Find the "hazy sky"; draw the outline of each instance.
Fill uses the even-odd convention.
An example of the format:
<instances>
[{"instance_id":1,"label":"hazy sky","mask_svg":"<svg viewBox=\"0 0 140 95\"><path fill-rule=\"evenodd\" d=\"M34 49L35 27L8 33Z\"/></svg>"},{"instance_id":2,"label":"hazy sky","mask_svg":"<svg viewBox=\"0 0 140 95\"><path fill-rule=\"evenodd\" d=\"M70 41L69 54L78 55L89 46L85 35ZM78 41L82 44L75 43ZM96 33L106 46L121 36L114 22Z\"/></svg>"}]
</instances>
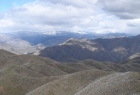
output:
<instances>
[{"instance_id":1,"label":"hazy sky","mask_svg":"<svg viewBox=\"0 0 140 95\"><path fill-rule=\"evenodd\" d=\"M140 0L1 0L0 3L0 32L6 32L27 31L34 31L38 32L55 31L64 31L83 32L92 32L101 33L118 32L127 33L140 34Z\"/></svg>"}]
</instances>

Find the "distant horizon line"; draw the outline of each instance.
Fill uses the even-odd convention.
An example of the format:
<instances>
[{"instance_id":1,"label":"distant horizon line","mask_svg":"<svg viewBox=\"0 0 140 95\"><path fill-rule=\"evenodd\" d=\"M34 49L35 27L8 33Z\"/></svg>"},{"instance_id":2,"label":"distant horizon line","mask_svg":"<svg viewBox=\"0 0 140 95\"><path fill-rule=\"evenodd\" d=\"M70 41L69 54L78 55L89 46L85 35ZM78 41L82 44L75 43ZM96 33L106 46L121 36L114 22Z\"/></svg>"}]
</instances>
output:
<instances>
[{"instance_id":1,"label":"distant horizon line","mask_svg":"<svg viewBox=\"0 0 140 95\"><path fill-rule=\"evenodd\" d=\"M43 31L38 31L24 30L19 30L21 31L9 32L0 32L0 35L2 33L3 34L8 33L8 34L22 32L28 32L32 33L30 32L35 33L40 33L53 35L58 34L69 33L82 34L95 34L99 35L112 34L123 34L135 36L133 35L140 35L138 34L134 33L136 34L130 33L119 32L115 32L101 33L94 32L82 31L76 32L72 31L68 31L67 29L67 31L63 30L58 31L60 30L56 31L58 30L51 30L53 31L50 30L42 32Z\"/></svg>"}]
</instances>

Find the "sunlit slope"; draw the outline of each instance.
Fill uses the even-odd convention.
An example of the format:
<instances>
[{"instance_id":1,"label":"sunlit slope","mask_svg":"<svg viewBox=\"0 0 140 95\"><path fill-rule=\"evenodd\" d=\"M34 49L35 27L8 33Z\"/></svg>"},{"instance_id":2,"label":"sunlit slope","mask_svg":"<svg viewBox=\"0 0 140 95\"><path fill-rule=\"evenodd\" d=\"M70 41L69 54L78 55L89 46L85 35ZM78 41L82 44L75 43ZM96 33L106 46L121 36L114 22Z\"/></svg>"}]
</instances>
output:
<instances>
[{"instance_id":1,"label":"sunlit slope","mask_svg":"<svg viewBox=\"0 0 140 95\"><path fill-rule=\"evenodd\" d=\"M73 95L140 95L140 74L138 73L128 72L124 72L126 73L116 73L109 75L108 75L97 80L92 82L91 84L86 87L82 90L78 92L75 94Z\"/></svg>"},{"instance_id":2,"label":"sunlit slope","mask_svg":"<svg viewBox=\"0 0 140 95\"><path fill-rule=\"evenodd\" d=\"M110 72L106 72L98 70L86 70L88 71L83 71L68 75L66 75L60 79L57 80L46 84L26 94L27 95L74 95L74 94L82 89L88 85L93 81L102 77L102 76L106 76L106 75L110 74Z\"/></svg>"}]
</instances>

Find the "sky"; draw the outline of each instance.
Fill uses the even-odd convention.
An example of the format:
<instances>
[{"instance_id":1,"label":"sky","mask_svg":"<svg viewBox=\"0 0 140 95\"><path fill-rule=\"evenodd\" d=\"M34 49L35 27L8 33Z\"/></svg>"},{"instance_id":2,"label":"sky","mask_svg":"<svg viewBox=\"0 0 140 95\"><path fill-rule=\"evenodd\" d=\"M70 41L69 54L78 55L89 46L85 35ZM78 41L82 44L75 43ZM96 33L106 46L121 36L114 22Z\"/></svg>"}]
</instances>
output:
<instances>
[{"instance_id":1,"label":"sky","mask_svg":"<svg viewBox=\"0 0 140 95\"><path fill-rule=\"evenodd\" d=\"M56 31L67 31L81 33L112 33L117 33L115 32L123 33L140 34L140 4L140 0L1 0L0 7L0 33L5 32L29 31L40 32L44 32L48 33Z\"/></svg>"}]
</instances>

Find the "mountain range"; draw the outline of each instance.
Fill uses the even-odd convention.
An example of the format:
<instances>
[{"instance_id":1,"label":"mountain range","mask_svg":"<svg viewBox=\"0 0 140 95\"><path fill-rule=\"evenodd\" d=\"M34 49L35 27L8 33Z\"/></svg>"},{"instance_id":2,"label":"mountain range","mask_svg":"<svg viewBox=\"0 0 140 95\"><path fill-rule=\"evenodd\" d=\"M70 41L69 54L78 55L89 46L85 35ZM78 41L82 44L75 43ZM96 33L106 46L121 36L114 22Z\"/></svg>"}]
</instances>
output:
<instances>
[{"instance_id":1,"label":"mountain range","mask_svg":"<svg viewBox=\"0 0 140 95\"><path fill-rule=\"evenodd\" d=\"M7 50L16 54L29 54L27 53L32 54L38 54L38 52L46 47L56 46L62 43L71 38L84 38L93 39L101 37L117 37L128 36L128 35L120 33L108 34L100 35L102 34L92 34L86 33L88 34L83 34L71 32L62 31L46 32L41 33L39 32L23 31L18 31L20 32L8 33L1 33L0 36L0 49L3 49Z\"/></svg>"},{"instance_id":2,"label":"mountain range","mask_svg":"<svg viewBox=\"0 0 140 95\"><path fill-rule=\"evenodd\" d=\"M12 52L16 54L32 54L39 55L44 57L48 57L54 60L62 62L74 61L78 61L82 60L91 59L98 61L99 61L120 62L130 58L132 58L136 56L140 57L140 42L140 35L134 36L132 36L120 33L100 34L82 34L70 32L64 32L64 34L61 33L63 32L55 32L52 34L43 33L35 32L25 32L21 31L9 34L11 33L6 33L0 34L0 49L4 49L8 51Z\"/></svg>"},{"instance_id":3,"label":"mountain range","mask_svg":"<svg viewBox=\"0 0 140 95\"><path fill-rule=\"evenodd\" d=\"M40 51L40 56L47 57L48 57L54 60L62 62L77 61L89 59L92 59L98 61L103 61L116 62L120 62L130 58L134 56L138 56L140 52L140 35L136 35L138 36L130 37L112 38L105 38L89 39L76 39L72 38L68 40L63 43L58 45L59 46L48 47Z\"/></svg>"}]
</instances>

